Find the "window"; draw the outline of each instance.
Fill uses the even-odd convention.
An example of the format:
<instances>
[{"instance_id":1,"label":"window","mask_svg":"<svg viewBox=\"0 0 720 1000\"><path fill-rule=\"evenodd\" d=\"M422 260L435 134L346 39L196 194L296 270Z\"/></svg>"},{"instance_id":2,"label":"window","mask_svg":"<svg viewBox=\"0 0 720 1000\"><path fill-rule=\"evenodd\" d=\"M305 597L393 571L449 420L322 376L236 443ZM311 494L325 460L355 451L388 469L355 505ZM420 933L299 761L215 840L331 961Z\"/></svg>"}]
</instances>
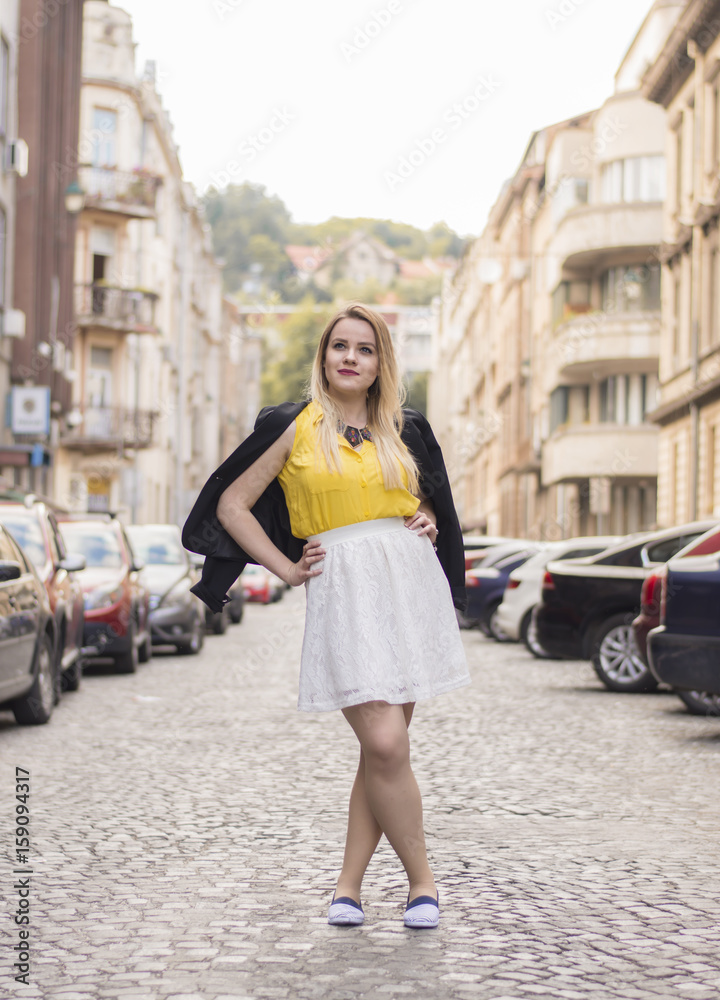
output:
<instances>
[{"instance_id":1,"label":"window","mask_svg":"<svg viewBox=\"0 0 720 1000\"><path fill-rule=\"evenodd\" d=\"M716 83L712 91L712 107L711 111L712 115L712 146L710 162L713 167L717 168L720 162L720 84Z\"/></svg>"},{"instance_id":2,"label":"window","mask_svg":"<svg viewBox=\"0 0 720 1000\"><path fill-rule=\"evenodd\" d=\"M680 212L682 205L683 177L683 129L684 125L682 117L677 128L675 139L675 157L676 175L675 204L676 212Z\"/></svg>"},{"instance_id":3,"label":"window","mask_svg":"<svg viewBox=\"0 0 720 1000\"><path fill-rule=\"evenodd\" d=\"M665 160L663 155L635 157L613 161L602 166L601 175L601 201L609 204L623 202L648 202L663 201L665 194Z\"/></svg>"},{"instance_id":4,"label":"window","mask_svg":"<svg viewBox=\"0 0 720 1000\"><path fill-rule=\"evenodd\" d=\"M713 424L708 427L707 434L707 449L706 472L707 476L706 489L706 503L707 513L711 515L715 515L716 503L716 486L715 482L716 478L717 462L717 442L718 438L717 429L717 425Z\"/></svg>"},{"instance_id":5,"label":"window","mask_svg":"<svg viewBox=\"0 0 720 1000\"><path fill-rule=\"evenodd\" d=\"M710 252L708 266L708 307L709 313L707 326L701 331L703 346L710 347L717 344L719 339L718 332L719 328L718 319L718 297L716 284L718 280L718 264L719 256L718 247L713 247Z\"/></svg>"},{"instance_id":6,"label":"window","mask_svg":"<svg viewBox=\"0 0 720 1000\"><path fill-rule=\"evenodd\" d=\"M7 133L8 124L9 90L10 83L9 66L10 59L8 43L4 37L0 37L0 136L5 137Z\"/></svg>"},{"instance_id":7,"label":"window","mask_svg":"<svg viewBox=\"0 0 720 1000\"><path fill-rule=\"evenodd\" d=\"M609 312L630 312L657 311L661 309L660 290L660 265L648 265L615 267L603 273L601 279L602 310Z\"/></svg>"},{"instance_id":8,"label":"window","mask_svg":"<svg viewBox=\"0 0 720 1000\"><path fill-rule=\"evenodd\" d=\"M588 204L588 182L585 178L564 177L562 181L555 189L552 196L551 207L553 224L557 225L562 218L571 210L579 205Z\"/></svg>"},{"instance_id":9,"label":"window","mask_svg":"<svg viewBox=\"0 0 720 1000\"><path fill-rule=\"evenodd\" d=\"M550 433L568 422L569 408L569 387L558 387L551 393L550 400Z\"/></svg>"},{"instance_id":10,"label":"window","mask_svg":"<svg viewBox=\"0 0 720 1000\"><path fill-rule=\"evenodd\" d=\"M679 361L680 345L681 317L681 274L680 267L676 266L673 273L673 319L672 342L672 366L677 367Z\"/></svg>"},{"instance_id":11,"label":"window","mask_svg":"<svg viewBox=\"0 0 720 1000\"><path fill-rule=\"evenodd\" d=\"M562 281L553 292L553 325L556 326L571 319L575 316L589 312L591 307L590 302L591 286L589 281Z\"/></svg>"},{"instance_id":12,"label":"window","mask_svg":"<svg viewBox=\"0 0 720 1000\"><path fill-rule=\"evenodd\" d=\"M6 267L6 217L4 209L0 206L0 312L4 309L5 305Z\"/></svg>"},{"instance_id":13,"label":"window","mask_svg":"<svg viewBox=\"0 0 720 1000\"><path fill-rule=\"evenodd\" d=\"M97 167L116 167L116 144L117 112L108 109L94 108L92 124L92 144L91 165Z\"/></svg>"}]
</instances>

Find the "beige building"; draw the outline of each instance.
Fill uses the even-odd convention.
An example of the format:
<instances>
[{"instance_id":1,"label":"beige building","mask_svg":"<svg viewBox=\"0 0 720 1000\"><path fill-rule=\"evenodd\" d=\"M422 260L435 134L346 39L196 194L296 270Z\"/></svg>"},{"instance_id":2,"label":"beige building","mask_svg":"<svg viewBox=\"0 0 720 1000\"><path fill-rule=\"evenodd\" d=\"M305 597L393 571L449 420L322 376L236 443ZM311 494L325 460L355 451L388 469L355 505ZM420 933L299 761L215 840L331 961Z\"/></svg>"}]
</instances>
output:
<instances>
[{"instance_id":1,"label":"beige building","mask_svg":"<svg viewBox=\"0 0 720 1000\"><path fill-rule=\"evenodd\" d=\"M222 375L229 348L225 345L220 267L213 254L210 233L193 186L184 181L172 129L155 87L154 64L148 63L141 79L135 73L132 22L127 13L100 0L87 0L85 8L78 178L86 200L78 221L75 263L75 304L77 328L74 349L73 405L61 429L56 476L56 500L74 509L116 510L132 522L183 521L206 477L221 460L225 431L223 419L237 420L245 405L242 390L229 400L224 395Z\"/></svg>"},{"instance_id":2,"label":"beige building","mask_svg":"<svg viewBox=\"0 0 720 1000\"><path fill-rule=\"evenodd\" d=\"M672 28L678 4L655 3L617 72L615 93L598 109L533 134L516 174L504 187L491 211L487 226L445 287L430 411L448 455L454 489L464 527L489 533L544 538L636 530L656 523L657 429L646 415L655 407L660 328L660 272L657 249L661 240L665 136L665 115L639 94L639 74Z\"/></svg>"},{"instance_id":3,"label":"beige building","mask_svg":"<svg viewBox=\"0 0 720 1000\"><path fill-rule=\"evenodd\" d=\"M643 81L643 93L667 112L668 195L664 210L662 247L663 287L659 405L652 415L660 429L658 518L664 525L720 513L720 249L719 237L720 199L720 2L687 1L676 27Z\"/></svg>"},{"instance_id":4,"label":"beige building","mask_svg":"<svg viewBox=\"0 0 720 1000\"><path fill-rule=\"evenodd\" d=\"M0 71L4 82L0 92L0 153L5 165L0 171L0 399L7 407L11 381L12 351L13 339L25 336L25 316L13 308L16 184L18 169L7 169L8 144L12 142L18 149L18 57L17 44L20 13L20 0L0 0ZM0 429L0 476L4 475L6 483L14 483L16 463L21 460L14 453L12 432L3 419ZM22 163L19 168L24 172L26 167Z\"/></svg>"}]
</instances>

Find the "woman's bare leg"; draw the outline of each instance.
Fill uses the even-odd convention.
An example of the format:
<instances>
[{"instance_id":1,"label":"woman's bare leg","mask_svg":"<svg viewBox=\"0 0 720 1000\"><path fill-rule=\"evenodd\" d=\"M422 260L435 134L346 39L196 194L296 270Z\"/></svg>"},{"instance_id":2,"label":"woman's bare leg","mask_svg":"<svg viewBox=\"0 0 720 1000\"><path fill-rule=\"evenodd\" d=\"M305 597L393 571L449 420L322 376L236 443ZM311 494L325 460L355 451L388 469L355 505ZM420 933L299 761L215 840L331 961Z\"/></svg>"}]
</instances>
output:
<instances>
[{"instance_id":1,"label":"woman's bare leg","mask_svg":"<svg viewBox=\"0 0 720 1000\"><path fill-rule=\"evenodd\" d=\"M342 710L361 743L361 758L351 796L344 862L335 893L336 897L347 896L359 901L362 878L383 831L401 860L409 879L411 899L419 895L435 895L435 885L427 860L422 822L422 805L419 790L410 766L408 729L414 705L390 705L384 702L373 702Z\"/></svg>"},{"instance_id":2,"label":"woman's bare leg","mask_svg":"<svg viewBox=\"0 0 720 1000\"><path fill-rule=\"evenodd\" d=\"M373 813L367 798L365 783L365 757L361 746L359 763L349 802L347 834L342 870L338 878L335 894L336 899L346 895L356 901L360 901L361 885L365 872L378 844L383 832ZM406 727L410 724L414 709L414 702L402 705ZM369 720L374 709L373 702L364 707L366 716Z\"/></svg>"}]
</instances>

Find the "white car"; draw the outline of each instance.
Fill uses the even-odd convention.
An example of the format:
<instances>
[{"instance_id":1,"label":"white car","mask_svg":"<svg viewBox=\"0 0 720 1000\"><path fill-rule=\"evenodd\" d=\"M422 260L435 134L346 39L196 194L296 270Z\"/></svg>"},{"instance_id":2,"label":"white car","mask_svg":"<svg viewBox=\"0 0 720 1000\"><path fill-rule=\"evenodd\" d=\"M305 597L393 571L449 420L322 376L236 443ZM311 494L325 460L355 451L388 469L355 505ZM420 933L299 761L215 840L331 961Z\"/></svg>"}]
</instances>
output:
<instances>
[{"instance_id":1,"label":"white car","mask_svg":"<svg viewBox=\"0 0 720 1000\"><path fill-rule=\"evenodd\" d=\"M546 565L551 561L586 557L603 551L620 540L617 536L588 536L547 543L540 551L511 573L500 605L496 613L498 632L496 638L514 641L522 641L535 656L543 658L547 655L539 643L535 634L533 610L541 599L541 587Z\"/></svg>"}]
</instances>

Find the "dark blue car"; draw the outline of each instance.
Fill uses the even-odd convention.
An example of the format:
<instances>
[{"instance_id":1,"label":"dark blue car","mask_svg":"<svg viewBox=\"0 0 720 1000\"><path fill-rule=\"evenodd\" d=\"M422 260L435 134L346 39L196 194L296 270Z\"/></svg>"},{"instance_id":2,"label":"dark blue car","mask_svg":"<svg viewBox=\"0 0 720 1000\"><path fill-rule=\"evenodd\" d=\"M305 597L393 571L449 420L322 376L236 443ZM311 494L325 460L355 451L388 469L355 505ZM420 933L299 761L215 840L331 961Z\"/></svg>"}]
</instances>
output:
<instances>
[{"instance_id":1,"label":"dark blue car","mask_svg":"<svg viewBox=\"0 0 720 1000\"><path fill-rule=\"evenodd\" d=\"M507 638L503 632L497 620L497 612L502 600L510 573L538 551L541 546L529 544L527 547L511 553L499 553L494 560L491 552L479 567L470 570L466 573L467 607L462 624L466 627L480 627L484 633L501 641Z\"/></svg>"},{"instance_id":2,"label":"dark blue car","mask_svg":"<svg viewBox=\"0 0 720 1000\"><path fill-rule=\"evenodd\" d=\"M691 711L697 714L720 715L720 552L709 555L686 557L669 561L662 579L661 624L648 633L648 662L653 675L660 681L672 686Z\"/></svg>"}]
</instances>

